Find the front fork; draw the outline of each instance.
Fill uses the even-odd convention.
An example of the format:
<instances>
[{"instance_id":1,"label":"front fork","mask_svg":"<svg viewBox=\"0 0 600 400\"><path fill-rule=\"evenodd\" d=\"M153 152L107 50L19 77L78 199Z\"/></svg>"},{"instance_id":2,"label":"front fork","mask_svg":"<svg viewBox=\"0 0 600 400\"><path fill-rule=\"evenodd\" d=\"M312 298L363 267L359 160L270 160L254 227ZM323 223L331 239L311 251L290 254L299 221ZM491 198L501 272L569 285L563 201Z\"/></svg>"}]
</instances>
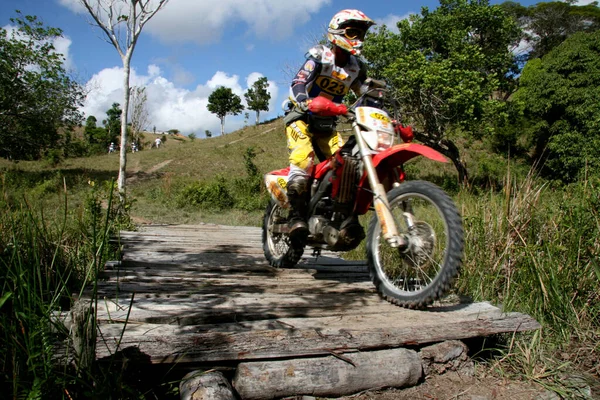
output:
<instances>
[{"instance_id":1,"label":"front fork","mask_svg":"<svg viewBox=\"0 0 600 400\"><path fill-rule=\"evenodd\" d=\"M372 158L368 147L361 134L359 124L354 120L352 124L364 167L368 177L370 185L373 191L375 211L380 225L383 237L390 246L396 248L406 248L408 244L407 238L399 233L388 201L386 192L384 187L379 181L377 173L373 165Z\"/></svg>"}]
</instances>

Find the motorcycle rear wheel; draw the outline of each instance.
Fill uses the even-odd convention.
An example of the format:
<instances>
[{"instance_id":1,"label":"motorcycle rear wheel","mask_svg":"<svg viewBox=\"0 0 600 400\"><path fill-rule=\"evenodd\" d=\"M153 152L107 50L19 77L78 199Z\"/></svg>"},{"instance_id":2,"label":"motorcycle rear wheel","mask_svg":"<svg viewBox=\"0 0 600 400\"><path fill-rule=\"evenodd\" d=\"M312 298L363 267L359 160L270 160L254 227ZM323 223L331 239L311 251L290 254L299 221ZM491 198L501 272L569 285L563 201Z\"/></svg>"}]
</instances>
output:
<instances>
[{"instance_id":1,"label":"motorcycle rear wheel","mask_svg":"<svg viewBox=\"0 0 600 400\"><path fill-rule=\"evenodd\" d=\"M403 307L417 309L425 307L446 294L459 271L463 257L464 243L462 221L455 204L445 192L434 184L424 181L409 181L388 192L387 196L399 233L405 235L409 241L409 246L404 251L392 247L383 239L378 219L375 215L370 222L367 238L367 257L371 278L379 293L390 302Z\"/></svg>"},{"instance_id":2,"label":"motorcycle rear wheel","mask_svg":"<svg viewBox=\"0 0 600 400\"><path fill-rule=\"evenodd\" d=\"M263 251L266 258L270 265L277 268L289 268L294 266L298 263L304 252L304 244L292 241L287 234L273 232L273 225L278 224L287 223L287 211L280 206L277 202L271 199L266 209L263 222L262 235Z\"/></svg>"}]
</instances>

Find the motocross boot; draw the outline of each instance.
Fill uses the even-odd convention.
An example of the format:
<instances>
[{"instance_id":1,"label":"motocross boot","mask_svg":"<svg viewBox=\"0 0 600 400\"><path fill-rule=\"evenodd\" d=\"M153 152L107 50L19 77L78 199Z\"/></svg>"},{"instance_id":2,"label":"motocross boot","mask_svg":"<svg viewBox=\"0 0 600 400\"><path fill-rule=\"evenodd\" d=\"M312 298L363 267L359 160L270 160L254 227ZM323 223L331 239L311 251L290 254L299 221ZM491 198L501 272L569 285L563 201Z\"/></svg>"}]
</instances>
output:
<instances>
[{"instance_id":1,"label":"motocross boot","mask_svg":"<svg viewBox=\"0 0 600 400\"><path fill-rule=\"evenodd\" d=\"M308 179L301 176L296 176L289 181L287 187L287 194L290 205L288 228L289 229L288 234L291 239L303 241L307 238L309 231L308 226L305 220L307 209Z\"/></svg>"}]
</instances>

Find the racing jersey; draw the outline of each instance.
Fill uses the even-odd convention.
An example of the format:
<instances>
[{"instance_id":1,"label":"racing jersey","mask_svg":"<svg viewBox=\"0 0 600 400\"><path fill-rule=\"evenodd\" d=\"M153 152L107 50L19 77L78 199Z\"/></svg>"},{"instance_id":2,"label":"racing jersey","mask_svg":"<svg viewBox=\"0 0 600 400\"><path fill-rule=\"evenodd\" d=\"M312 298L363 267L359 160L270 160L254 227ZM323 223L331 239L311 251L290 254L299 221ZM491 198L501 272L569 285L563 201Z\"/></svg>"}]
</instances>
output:
<instances>
[{"instance_id":1,"label":"racing jersey","mask_svg":"<svg viewBox=\"0 0 600 400\"><path fill-rule=\"evenodd\" d=\"M290 92L290 96L296 103L300 103L310 98L321 96L325 97L336 103L340 103L351 88L355 93L360 94L362 84L366 78L366 69L364 64L354 55L349 55L349 59L345 65L341 67L336 65L334 52L321 44L310 49L307 55L307 59L292 81Z\"/></svg>"}]
</instances>

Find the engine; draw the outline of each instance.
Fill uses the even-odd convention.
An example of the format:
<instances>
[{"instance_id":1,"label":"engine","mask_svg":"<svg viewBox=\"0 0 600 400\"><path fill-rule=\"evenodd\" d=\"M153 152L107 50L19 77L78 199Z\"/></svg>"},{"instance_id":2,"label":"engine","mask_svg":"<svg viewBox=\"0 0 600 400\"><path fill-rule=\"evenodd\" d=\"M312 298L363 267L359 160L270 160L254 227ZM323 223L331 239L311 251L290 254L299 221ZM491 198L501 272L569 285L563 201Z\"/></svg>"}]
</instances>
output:
<instances>
[{"instance_id":1,"label":"engine","mask_svg":"<svg viewBox=\"0 0 600 400\"><path fill-rule=\"evenodd\" d=\"M309 231L312 237L313 241L326 244L328 249L335 251L347 251L356 247L365 237L364 230L353 213L356 188L360 174L360 160L343 151L337 154L339 166L335 171L335 175L331 180L337 180L338 185L332 185L326 177L320 185L327 185L327 191L322 187L313 188L313 198L316 202L313 214L308 221ZM338 187L334 199L331 195L333 187Z\"/></svg>"}]
</instances>

